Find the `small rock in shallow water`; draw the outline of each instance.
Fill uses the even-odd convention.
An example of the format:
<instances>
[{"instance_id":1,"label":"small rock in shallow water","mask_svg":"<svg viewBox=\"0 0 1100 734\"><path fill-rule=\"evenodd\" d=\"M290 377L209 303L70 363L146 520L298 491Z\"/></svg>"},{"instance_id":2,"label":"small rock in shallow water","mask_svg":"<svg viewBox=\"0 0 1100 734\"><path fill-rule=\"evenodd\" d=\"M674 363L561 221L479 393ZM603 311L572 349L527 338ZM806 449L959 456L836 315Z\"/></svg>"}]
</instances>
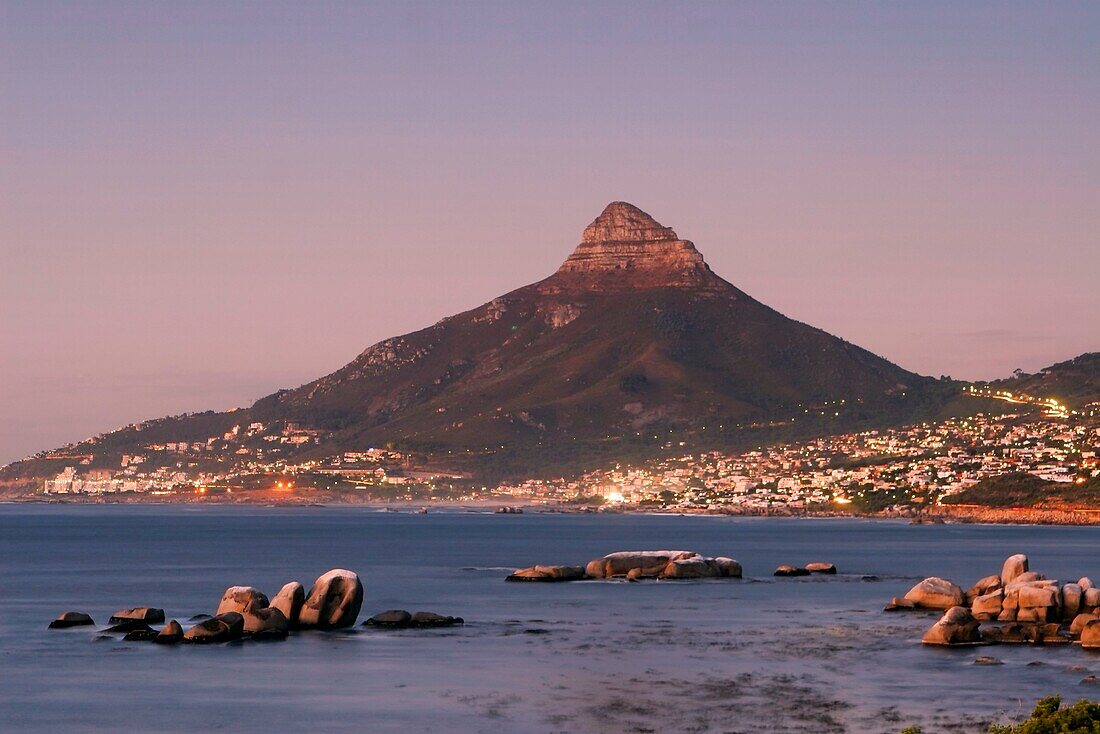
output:
<instances>
[{"instance_id":1,"label":"small rock in shallow water","mask_svg":"<svg viewBox=\"0 0 1100 734\"><path fill-rule=\"evenodd\" d=\"M202 621L193 626L184 633L183 641L188 643L209 644L227 642L240 639L244 630L244 621L242 615L234 612L229 612L222 615Z\"/></svg>"},{"instance_id":2,"label":"small rock in shallow water","mask_svg":"<svg viewBox=\"0 0 1100 734\"><path fill-rule=\"evenodd\" d=\"M147 629L141 629L132 631L128 633L123 637L123 641L138 641L145 642L154 640L158 637L159 632L151 628Z\"/></svg>"},{"instance_id":3,"label":"small rock in shallow water","mask_svg":"<svg viewBox=\"0 0 1100 734\"><path fill-rule=\"evenodd\" d=\"M836 574L837 570L835 564L824 562L812 562L805 565L804 569L811 573L820 574Z\"/></svg>"},{"instance_id":4,"label":"small rock in shallow water","mask_svg":"<svg viewBox=\"0 0 1100 734\"><path fill-rule=\"evenodd\" d=\"M212 618L212 615L203 613L199 613L201 614L196 614L189 618L189 621L196 622L201 621Z\"/></svg>"},{"instance_id":5,"label":"small rock in shallow water","mask_svg":"<svg viewBox=\"0 0 1100 734\"><path fill-rule=\"evenodd\" d=\"M1079 684L1082 685L1091 685L1089 686L1100 684L1100 679L1095 675L1090 674L1081 680Z\"/></svg>"},{"instance_id":6,"label":"small rock in shallow water","mask_svg":"<svg viewBox=\"0 0 1100 734\"><path fill-rule=\"evenodd\" d=\"M804 576L811 574L807 569L784 564L776 568L773 575L779 577Z\"/></svg>"},{"instance_id":7,"label":"small rock in shallow water","mask_svg":"<svg viewBox=\"0 0 1100 734\"><path fill-rule=\"evenodd\" d=\"M1045 665L1046 664L1042 661L1037 660L1027 663L1027 666L1032 667L1036 667Z\"/></svg>"},{"instance_id":8,"label":"small rock in shallow water","mask_svg":"<svg viewBox=\"0 0 1100 734\"><path fill-rule=\"evenodd\" d=\"M180 624L175 620L170 620L153 641L158 644L175 644L182 641L184 632Z\"/></svg>"},{"instance_id":9,"label":"small rock in shallow water","mask_svg":"<svg viewBox=\"0 0 1100 734\"><path fill-rule=\"evenodd\" d=\"M975 659L974 664L977 665L1001 665L1004 663L1002 661L994 657L990 656L980 656Z\"/></svg>"},{"instance_id":10,"label":"small rock in shallow water","mask_svg":"<svg viewBox=\"0 0 1100 734\"><path fill-rule=\"evenodd\" d=\"M153 624L163 623L165 619L164 609L145 607L136 607L134 608L116 611L110 618L107 623L111 624L120 623L128 621L138 621Z\"/></svg>"},{"instance_id":11,"label":"small rock in shallow water","mask_svg":"<svg viewBox=\"0 0 1100 734\"><path fill-rule=\"evenodd\" d=\"M244 632L250 634L253 640L276 640L285 639L288 635L289 626L286 617L279 609L272 607L257 608L251 609L242 614L243 620Z\"/></svg>"},{"instance_id":12,"label":"small rock in shallow water","mask_svg":"<svg viewBox=\"0 0 1100 734\"><path fill-rule=\"evenodd\" d=\"M49 629L61 629L78 626L94 625L94 622L90 616L82 612L68 611L63 613L56 619L49 624Z\"/></svg>"},{"instance_id":13,"label":"small rock in shallow water","mask_svg":"<svg viewBox=\"0 0 1100 734\"><path fill-rule=\"evenodd\" d=\"M373 626L391 628L399 628L408 627L411 622L412 615L408 612L404 610L387 610L371 617L364 622L362 626Z\"/></svg>"},{"instance_id":14,"label":"small rock in shallow water","mask_svg":"<svg viewBox=\"0 0 1100 734\"><path fill-rule=\"evenodd\" d=\"M463 618L457 617L440 615L432 612L425 612L421 611L413 614L410 621L411 626L418 627L435 627L459 625L464 624Z\"/></svg>"}]
</instances>

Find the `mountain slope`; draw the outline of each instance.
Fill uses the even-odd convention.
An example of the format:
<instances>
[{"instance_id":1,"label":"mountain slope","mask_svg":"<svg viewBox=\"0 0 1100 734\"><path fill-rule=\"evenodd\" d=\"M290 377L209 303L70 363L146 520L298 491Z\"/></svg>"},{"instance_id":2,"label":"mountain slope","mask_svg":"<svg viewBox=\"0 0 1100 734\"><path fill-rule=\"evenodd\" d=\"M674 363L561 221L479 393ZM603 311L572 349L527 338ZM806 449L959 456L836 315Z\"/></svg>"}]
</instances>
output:
<instances>
[{"instance_id":1,"label":"mountain slope","mask_svg":"<svg viewBox=\"0 0 1100 734\"><path fill-rule=\"evenodd\" d=\"M922 379L871 353L765 307L713 273L694 246L628 203L614 202L588 227L577 249L553 276L414 333L375 344L344 368L310 384L263 399L252 410L262 419L289 419L340 432L345 440L409 442L463 446L510 440L525 433L592 438L634 430L654 422L689 424L715 416L752 416L801 403L890 394L915 385Z\"/></svg>"},{"instance_id":2,"label":"mountain slope","mask_svg":"<svg viewBox=\"0 0 1100 734\"><path fill-rule=\"evenodd\" d=\"M695 246L629 203L613 202L585 229L580 244L553 275L421 330L374 344L341 369L304 386L276 393L243 410L168 418L137 425L10 466L0 473L0 480L51 475L76 458L86 467L118 470L122 455L170 442L202 443L205 448L182 463L155 451L147 460L164 461L165 472L263 466L271 455L290 462L388 444L442 456L508 448L518 471L547 463L551 447L605 446L646 433L812 413L830 418L840 401L865 422L902 411L935 410L941 393L958 391L914 374L819 329L797 322L758 302L712 272ZM254 423L277 435L250 443L233 431ZM309 438L302 443L283 439L303 430ZM837 412L840 420L817 431L836 430L846 414ZM934 396L920 403L912 398L923 391Z\"/></svg>"}]
</instances>

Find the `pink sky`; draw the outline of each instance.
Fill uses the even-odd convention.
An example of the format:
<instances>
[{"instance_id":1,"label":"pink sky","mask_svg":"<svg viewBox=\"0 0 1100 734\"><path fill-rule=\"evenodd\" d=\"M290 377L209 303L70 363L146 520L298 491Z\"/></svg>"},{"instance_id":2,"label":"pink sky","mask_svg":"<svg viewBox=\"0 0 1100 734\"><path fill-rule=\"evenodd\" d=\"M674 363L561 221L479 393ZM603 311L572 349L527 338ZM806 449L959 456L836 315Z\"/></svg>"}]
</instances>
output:
<instances>
[{"instance_id":1,"label":"pink sky","mask_svg":"<svg viewBox=\"0 0 1100 734\"><path fill-rule=\"evenodd\" d=\"M551 273L578 242L582 228L612 199L630 200L697 245L715 271L761 301L922 373L984 380L1100 349L1100 44L1100 6L1093 4L712 4L676 5L473 3L366 8L339 4L28 4L0 3L0 214L1 462L139 419L241 404L336 369L375 340L413 330Z\"/></svg>"}]
</instances>

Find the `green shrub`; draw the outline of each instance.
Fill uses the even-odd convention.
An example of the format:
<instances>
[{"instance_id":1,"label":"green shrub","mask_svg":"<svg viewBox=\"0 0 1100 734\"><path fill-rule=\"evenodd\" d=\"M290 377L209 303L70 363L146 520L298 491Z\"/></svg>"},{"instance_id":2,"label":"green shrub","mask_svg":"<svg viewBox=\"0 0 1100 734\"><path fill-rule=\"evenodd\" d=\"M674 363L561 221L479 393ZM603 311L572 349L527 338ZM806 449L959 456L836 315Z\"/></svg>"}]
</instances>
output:
<instances>
[{"instance_id":1,"label":"green shrub","mask_svg":"<svg viewBox=\"0 0 1100 734\"><path fill-rule=\"evenodd\" d=\"M990 729L991 734L1100 734L1100 704L1084 700L1079 701L1071 706L1065 708L1061 708L1061 697L1057 695L1041 699L1037 704L1029 719L1017 725L993 725Z\"/></svg>"}]
</instances>

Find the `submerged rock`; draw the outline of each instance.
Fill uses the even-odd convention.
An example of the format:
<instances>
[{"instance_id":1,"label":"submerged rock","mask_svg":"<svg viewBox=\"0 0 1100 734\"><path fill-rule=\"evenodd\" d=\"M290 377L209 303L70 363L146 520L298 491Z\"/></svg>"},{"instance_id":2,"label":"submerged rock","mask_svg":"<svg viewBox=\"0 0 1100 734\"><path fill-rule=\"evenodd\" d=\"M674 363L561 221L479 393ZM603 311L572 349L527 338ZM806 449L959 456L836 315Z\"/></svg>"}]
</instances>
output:
<instances>
[{"instance_id":1,"label":"submerged rock","mask_svg":"<svg viewBox=\"0 0 1100 734\"><path fill-rule=\"evenodd\" d=\"M587 578L584 568L574 566L554 565L538 565L517 570L505 579L510 582L562 582L580 580Z\"/></svg>"},{"instance_id":2,"label":"submerged rock","mask_svg":"<svg viewBox=\"0 0 1100 734\"><path fill-rule=\"evenodd\" d=\"M394 629L444 627L464 624L464 618L458 617L441 615L433 612L419 611L413 614L403 610L389 610L375 615L364 622L363 626L369 626Z\"/></svg>"},{"instance_id":3,"label":"submerged rock","mask_svg":"<svg viewBox=\"0 0 1100 734\"><path fill-rule=\"evenodd\" d=\"M140 629L134 630L128 633L123 637L123 641L153 641L158 637L159 633L158 631L152 628Z\"/></svg>"},{"instance_id":4,"label":"submerged rock","mask_svg":"<svg viewBox=\"0 0 1100 734\"><path fill-rule=\"evenodd\" d=\"M419 611L411 615L410 625L414 627L438 627L459 625L464 624L464 619L460 617L446 616L431 612Z\"/></svg>"},{"instance_id":5,"label":"submerged rock","mask_svg":"<svg viewBox=\"0 0 1100 734\"><path fill-rule=\"evenodd\" d=\"M365 626L372 626L394 628L408 627L411 622L411 614L404 610L388 610L377 614L367 619L363 624Z\"/></svg>"},{"instance_id":6,"label":"submerged rock","mask_svg":"<svg viewBox=\"0 0 1100 734\"><path fill-rule=\"evenodd\" d=\"M79 626L95 625L93 619L86 613L74 611L67 611L60 615L48 625L48 629L61 629Z\"/></svg>"},{"instance_id":7,"label":"submerged rock","mask_svg":"<svg viewBox=\"0 0 1100 734\"><path fill-rule=\"evenodd\" d=\"M363 587L356 573L345 569L333 569L320 576L314 583L299 613L299 626L305 628L336 629L353 625L359 613L363 598Z\"/></svg>"}]
</instances>

